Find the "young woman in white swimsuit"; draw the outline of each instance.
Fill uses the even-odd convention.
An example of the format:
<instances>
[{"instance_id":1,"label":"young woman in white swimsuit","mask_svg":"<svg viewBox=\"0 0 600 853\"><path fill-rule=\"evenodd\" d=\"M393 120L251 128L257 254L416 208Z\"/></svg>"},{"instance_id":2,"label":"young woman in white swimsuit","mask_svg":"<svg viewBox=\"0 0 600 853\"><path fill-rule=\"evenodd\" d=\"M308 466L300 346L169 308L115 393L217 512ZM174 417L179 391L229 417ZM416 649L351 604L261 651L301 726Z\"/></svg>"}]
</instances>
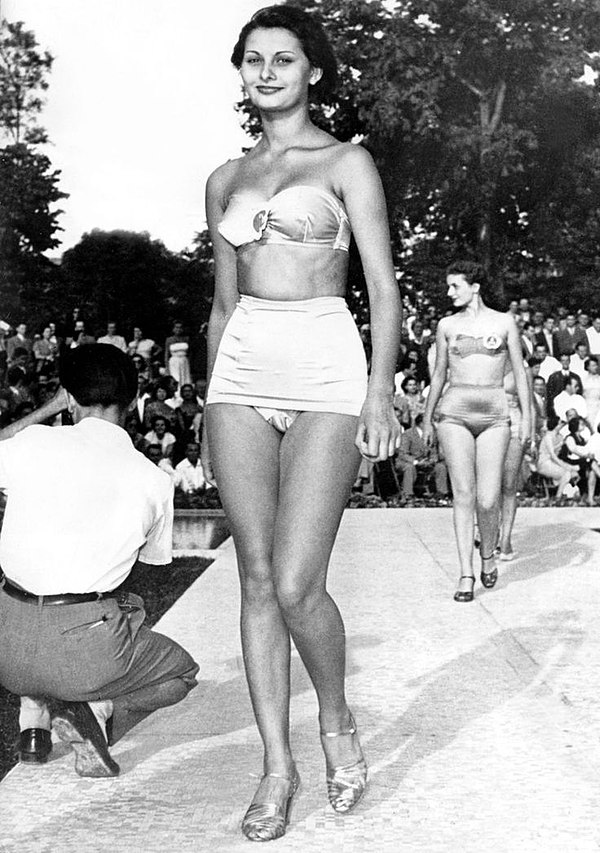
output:
<instances>
[{"instance_id":1,"label":"young woman in white swimsuit","mask_svg":"<svg viewBox=\"0 0 600 853\"><path fill-rule=\"evenodd\" d=\"M203 465L208 478L216 482L235 540L242 591L241 631L244 660L256 720L264 746L264 774L241 826L248 839L261 842L283 836L299 779L289 741L290 637L303 660L317 693L329 799L334 810L345 813L357 803L366 788L367 772L353 718L345 699L345 635L340 613L326 589L328 562L343 511L362 456L374 462L395 453L400 431L393 409L393 381L400 331L400 300L391 258L385 203L381 183L369 154L358 146L340 143L311 122L308 105L329 92L337 76L334 56L318 21L295 7L273 6L259 11L243 29L231 57L251 101L261 114L263 134L257 145L242 158L225 163L212 174L207 185L207 215L215 255L215 294L209 326L209 373ZM369 379L360 336L344 301L351 231L360 250L370 298L373 354Z\"/></svg>"}]
</instances>

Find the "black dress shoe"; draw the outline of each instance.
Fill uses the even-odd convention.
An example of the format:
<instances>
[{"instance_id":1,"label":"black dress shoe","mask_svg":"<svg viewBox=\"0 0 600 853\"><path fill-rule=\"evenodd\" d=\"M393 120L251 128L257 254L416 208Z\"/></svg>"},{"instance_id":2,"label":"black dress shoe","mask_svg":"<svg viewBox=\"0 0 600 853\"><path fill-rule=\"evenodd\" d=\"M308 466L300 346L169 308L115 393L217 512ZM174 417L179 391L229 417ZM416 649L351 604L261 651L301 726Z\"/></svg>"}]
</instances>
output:
<instances>
[{"instance_id":1,"label":"black dress shoe","mask_svg":"<svg viewBox=\"0 0 600 853\"><path fill-rule=\"evenodd\" d=\"M39 764L46 763L52 749L51 732L44 729L36 728L29 728L24 730L20 733L19 744L19 760L24 763L35 763Z\"/></svg>"},{"instance_id":2,"label":"black dress shoe","mask_svg":"<svg viewBox=\"0 0 600 853\"><path fill-rule=\"evenodd\" d=\"M111 758L106 739L95 716L86 702L69 702L53 700L49 703L52 717L52 724L60 739L70 744L75 752L75 770L80 776L93 777L113 777L118 775L120 771L119 765Z\"/></svg>"}]
</instances>

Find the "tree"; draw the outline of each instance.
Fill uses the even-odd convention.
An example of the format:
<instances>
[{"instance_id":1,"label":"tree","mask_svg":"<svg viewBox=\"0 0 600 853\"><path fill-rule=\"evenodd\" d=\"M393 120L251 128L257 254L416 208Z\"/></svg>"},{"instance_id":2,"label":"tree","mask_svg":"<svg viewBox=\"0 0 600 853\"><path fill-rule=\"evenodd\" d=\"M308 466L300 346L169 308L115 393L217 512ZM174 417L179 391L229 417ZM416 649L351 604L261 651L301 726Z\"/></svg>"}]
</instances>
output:
<instances>
[{"instance_id":1,"label":"tree","mask_svg":"<svg viewBox=\"0 0 600 853\"><path fill-rule=\"evenodd\" d=\"M438 269L456 252L477 254L499 281L516 290L533 277L562 276L566 254L581 277L599 248L592 235L598 215L597 200L576 177L583 164L594 187L598 178L598 161L594 155L600 132L599 83L581 81L586 65L599 69L600 1L588 0L405 0L393 6L374 0L304 0L305 9L320 12L340 60L341 82L338 103L321 113L319 121L342 140L360 136L379 164L388 198L398 260L409 274L418 276L423 268ZM576 204L564 204L572 190L576 190Z\"/></svg>"},{"instance_id":2,"label":"tree","mask_svg":"<svg viewBox=\"0 0 600 853\"><path fill-rule=\"evenodd\" d=\"M18 322L24 313L33 316L49 302L59 274L56 268L43 254L59 245L57 235L60 210L53 206L67 195L58 189L59 171L53 170L49 158L35 147L47 140L45 132L36 122L42 107L41 93L47 89L47 78L53 59L47 52L40 52L33 34L25 29L23 23L9 24L2 20L0 24L0 136L7 142L0 150L0 296L3 318Z\"/></svg>"},{"instance_id":3,"label":"tree","mask_svg":"<svg viewBox=\"0 0 600 853\"><path fill-rule=\"evenodd\" d=\"M24 142L30 145L36 145L47 141L46 131L37 124L37 118L43 106L41 94L48 89L47 76L52 67L53 57L46 51L40 52L33 32L26 30L22 22L10 23L0 19L0 127L7 138L14 143Z\"/></svg>"},{"instance_id":4,"label":"tree","mask_svg":"<svg viewBox=\"0 0 600 853\"><path fill-rule=\"evenodd\" d=\"M130 334L134 326L139 326L160 344L170 332L174 320L181 320L191 338L194 373L200 376L206 369L206 360L203 328L208 320L212 290L212 257L207 231L198 235L192 250L179 254L171 253L161 241L151 239L148 234L118 230L108 232L96 229L83 235L78 244L64 253L62 263L64 286L60 302L62 313L66 314L75 306L80 307L88 329L93 333L104 330L108 321L115 321L124 334Z\"/></svg>"}]
</instances>

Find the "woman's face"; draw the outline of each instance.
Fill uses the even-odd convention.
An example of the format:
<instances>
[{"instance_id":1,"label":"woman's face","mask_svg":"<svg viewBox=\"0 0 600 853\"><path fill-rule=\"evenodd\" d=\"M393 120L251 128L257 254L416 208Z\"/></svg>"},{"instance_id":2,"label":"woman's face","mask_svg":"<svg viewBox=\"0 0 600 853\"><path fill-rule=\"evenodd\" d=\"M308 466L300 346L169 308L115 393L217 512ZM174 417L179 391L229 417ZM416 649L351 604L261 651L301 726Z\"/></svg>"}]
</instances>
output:
<instances>
[{"instance_id":1,"label":"woman's face","mask_svg":"<svg viewBox=\"0 0 600 853\"><path fill-rule=\"evenodd\" d=\"M599 367L597 362L592 360L590 360L588 364L588 372L593 375L597 375L599 371Z\"/></svg>"},{"instance_id":2,"label":"woman's face","mask_svg":"<svg viewBox=\"0 0 600 853\"><path fill-rule=\"evenodd\" d=\"M447 276L448 296L455 307L460 308L467 306L472 300L474 295L477 291L476 284L470 285L462 274L451 274Z\"/></svg>"},{"instance_id":3,"label":"woman's face","mask_svg":"<svg viewBox=\"0 0 600 853\"><path fill-rule=\"evenodd\" d=\"M261 111L282 111L307 101L309 84L317 82L321 75L320 69L312 69L299 40L294 34L284 28L258 28L250 33L247 38L240 73L245 90L252 103Z\"/></svg>"},{"instance_id":4,"label":"woman's face","mask_svg":"<svg viewBox=\"0 0 600 853\"><path fill-rule=\"evenodd\" d=\"M161 402L165 401L167 397L167 393L165 389L161 387L159 387L156 391L156 400Z\"/></svg>"}]
</instances>

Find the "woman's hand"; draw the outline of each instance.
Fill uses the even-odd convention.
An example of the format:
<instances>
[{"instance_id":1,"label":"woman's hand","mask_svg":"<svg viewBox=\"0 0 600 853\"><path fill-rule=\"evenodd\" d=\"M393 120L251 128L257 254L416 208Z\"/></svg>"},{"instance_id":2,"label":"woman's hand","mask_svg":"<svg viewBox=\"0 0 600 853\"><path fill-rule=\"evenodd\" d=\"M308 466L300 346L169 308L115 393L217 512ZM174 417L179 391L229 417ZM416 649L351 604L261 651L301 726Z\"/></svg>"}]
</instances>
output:
<instances>
[{"instance_id":1,"label":"woman's hand","mask_svg":"<svg viewBox=\"0 0 600 853\"><path fill-rule=\"evenodd\" d=\"M423 432L423 440L427 448L431 448L434 443L434 428L432 422L428 417L424 417L421 424L421 428Z\"/></svg>"},{"instance_id":2,"label":"woman's hand","mask_svg":"<svg viewBox=\"0 0 600 853\"><path fill-rule=\"evenodd\" d=\"M214 474L206 435L204 434L201 445L201 463L205 479L208 484L213 487L217 486Z\"/></svg>"},{"instance_id":3,"label":"woman's hand","mask_svg":"<svg viewBox=\"0 0 600 853\"><path fill-rule=\"evenodd\" d=\"M394 455L399 446L401 429L393 405L392 395L382 394L384 395L368 395L363 406L359 419L355 443L360 453L367 461L374 462L382 461Z\"/></svg>"}]
</instances>

